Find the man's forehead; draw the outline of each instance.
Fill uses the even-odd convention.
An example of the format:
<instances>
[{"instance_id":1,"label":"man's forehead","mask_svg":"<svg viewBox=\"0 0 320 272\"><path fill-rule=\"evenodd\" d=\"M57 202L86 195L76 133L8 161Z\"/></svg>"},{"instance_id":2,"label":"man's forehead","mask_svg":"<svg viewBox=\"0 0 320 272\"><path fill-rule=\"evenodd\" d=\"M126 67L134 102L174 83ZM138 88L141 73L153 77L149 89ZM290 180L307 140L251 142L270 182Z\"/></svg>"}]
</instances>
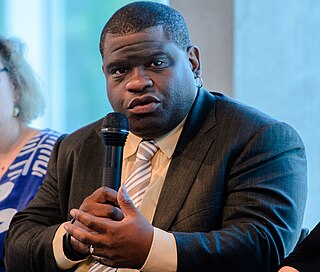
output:
<instances>
[{"instance_id":1,"label":"man's forehead","mask_svg":"<svg viewBox=\"0 0 320 272\"><path fill-rule=\"evenodd\" d=\"M128 30L127 32L111 33L107 33L104 35L112 38L113 37L125 36L140 33L151 33L155 32L159 33L160 32L164 32L164 30L163 25L158 25L156 26L155 26L144 28L140 30Z\"/></svg>"},{"instance_id":2,"label":"man's forehead","mask_svg":"<svg viewBox=\"0 0 320 272\"><path fill-rule=\"evenodd\" d=\"M104 41L104 52L112 53L124 47L133 46L145 43L151 43L168 42L162 27L158 26L156 27L152 27L144 29L141 31L133 33L121 34L106 34Z\"/></svg>"}]
</instances>

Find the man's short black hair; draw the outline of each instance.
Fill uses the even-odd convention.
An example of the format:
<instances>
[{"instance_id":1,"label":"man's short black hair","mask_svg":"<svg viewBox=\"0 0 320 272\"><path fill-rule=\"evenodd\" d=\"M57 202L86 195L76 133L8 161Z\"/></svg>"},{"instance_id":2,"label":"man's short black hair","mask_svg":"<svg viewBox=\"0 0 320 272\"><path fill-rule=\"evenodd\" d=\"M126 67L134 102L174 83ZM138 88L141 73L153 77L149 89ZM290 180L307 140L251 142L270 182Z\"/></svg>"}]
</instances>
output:
<instances>
[{"instance_id":1,"label":"man's short black hair","mask_svg":"<svg viewBox=\"0 0 320 272\"><path fill-rule=\"evenodd\" d=\"M188 48L191 44L189 32L185 21L182 15L174 9L164 4L146 1L140 1L138 2L134 2L124 6L115 12L105 25L100 36L100 52L103 58L103 56L105 37L107 34L124 35L136 33L150 27L158 26L162 26L165 34L169 41L171 41L183 50Z\"/></svg>"}]
</instances>

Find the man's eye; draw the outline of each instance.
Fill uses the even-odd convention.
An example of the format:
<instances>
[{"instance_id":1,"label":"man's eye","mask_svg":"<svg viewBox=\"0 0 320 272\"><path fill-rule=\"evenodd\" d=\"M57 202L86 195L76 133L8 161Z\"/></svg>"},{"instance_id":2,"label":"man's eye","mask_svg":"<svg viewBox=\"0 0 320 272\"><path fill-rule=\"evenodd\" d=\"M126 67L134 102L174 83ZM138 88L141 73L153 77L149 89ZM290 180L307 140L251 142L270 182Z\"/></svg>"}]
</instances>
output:
<instances>
[{"instance_id":1,"label":"man's eye","mask_svg":"<svg viewBox=\"0 0 320 272\"><path fill-rule=\"evenodd\" d=\"M129 70L126 68L116 68L118 69L113 69L112 72L112 74L117 75L121 75L127 72Z\"/></svg>"},{"instance_id":2,"label":"man's eye","mask_svg":"<svg viewBox=\"0 0 320 272\"><path fill-rule=\"evenodd\" d=\"M150 66L159 67L157 66L161 66L165 63L163 61L157 60L159 61L153 61L150 65Z\"/></svg>"}]
</instances>

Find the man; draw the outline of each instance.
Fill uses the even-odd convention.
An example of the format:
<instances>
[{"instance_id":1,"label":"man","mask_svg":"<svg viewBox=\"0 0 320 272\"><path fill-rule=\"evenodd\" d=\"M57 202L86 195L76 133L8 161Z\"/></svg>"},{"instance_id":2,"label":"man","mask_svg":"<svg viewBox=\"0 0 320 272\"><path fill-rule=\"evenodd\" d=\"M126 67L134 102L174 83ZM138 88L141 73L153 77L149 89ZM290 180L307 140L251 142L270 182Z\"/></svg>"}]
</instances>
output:
<instances>
[{"instance_id":1,"label":"man","mask_svg":"<svg viewBox=\"0 0 320 272\"><path fill-rule=\"evenodd\" d=\"M33 271L54 271L66 269L82 271L98 271L104 265L119 268L127 268L151 271L275 271L280 261L294 246L299 236L306 199L306 164L304 146L299 136L291 127L217 93L210 93L202 89L200 55L199 49L191 44L188 31L183 18L178 12L168 6L151 2L137 2L128 5L117 11L106 24L101 35L100 46L103 62L102 68L107 82L107 94L114 111L123 113L128 117L130 131L124 150L122 181L126 186L122 186L118 193L110 188L101 188L103 149L101 138L101 120L87 126L59 141L52 155L46 180L36 197L29 207L15 216L11 226L6 246L6 263L9 271L23 271L27 267ZM126 182L134 163L139 143L143 140L152 140L159 148L151 160L152 170L151 179L138 210L129 197L131 189ZM64 223L73 217L75 222Z\"/></svg>"}]
</instances>

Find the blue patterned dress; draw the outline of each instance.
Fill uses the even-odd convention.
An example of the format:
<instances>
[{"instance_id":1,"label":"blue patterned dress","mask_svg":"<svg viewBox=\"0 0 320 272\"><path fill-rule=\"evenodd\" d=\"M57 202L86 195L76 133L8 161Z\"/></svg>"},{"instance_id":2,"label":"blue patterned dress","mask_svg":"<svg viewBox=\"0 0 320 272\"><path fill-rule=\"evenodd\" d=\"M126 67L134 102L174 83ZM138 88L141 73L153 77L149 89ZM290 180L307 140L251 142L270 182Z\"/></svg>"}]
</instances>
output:
<instances>
[{"instance_id":1,"label":"blue patterned dress","mask_svg":"<svg viewBox=\"0 0 320 272\"><path fill-rule=\"evenodd\" d=\"M48 129L44 129L28 141L0 180L0 271L5 271L3 263L3 256L4 240L11 220L15 213L21 210L32 200L43 180L46 174L48 161L55 142L61 134L55 131Z\"/></svg>"}]
</instances>

